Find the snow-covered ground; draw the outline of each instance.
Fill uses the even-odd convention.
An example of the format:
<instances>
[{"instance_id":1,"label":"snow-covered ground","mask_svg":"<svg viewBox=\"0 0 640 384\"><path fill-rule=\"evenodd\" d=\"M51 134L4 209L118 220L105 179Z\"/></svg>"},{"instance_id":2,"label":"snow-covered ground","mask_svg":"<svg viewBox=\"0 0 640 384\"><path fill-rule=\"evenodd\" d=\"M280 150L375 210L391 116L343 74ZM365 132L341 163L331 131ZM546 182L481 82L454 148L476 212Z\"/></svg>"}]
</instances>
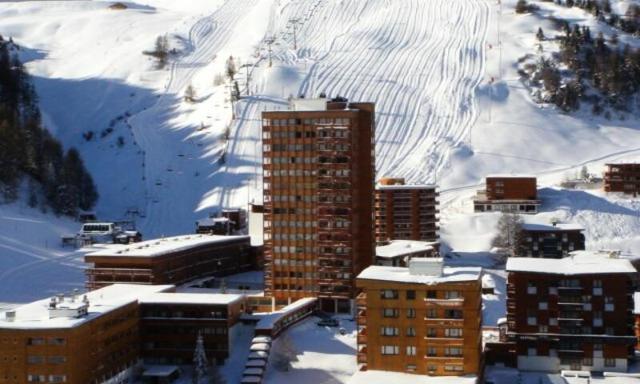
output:
<instances>
[{"instance_id":1,"label":"snow-covered ground","mask_svg":"<svg viewBox=\"0 0 640 384\"><path fill-rule=\"evenodd\" d=\"M139 0L122 11L108 10L109 1L18 1L0 2L0 34L13 37L23 48L22 53L40 96L45 124L68 146L78 146L102 194L97 210L102 219L120 219L133 211L145 238L192 232L195 220L221 208L261 201L260 112L287 108L288 96L342 95L354 100L376 101L376 164L378 176L406 177L408 182L436 182L441 185L442 237L452 251L450 262L494 267L489 251L498 215L472 213L470 199L486 173L532 172L540 177L542 213L528 220L547 223L552 217L585 226L588 248L617 248L640 255L640 204L634 199L588 191L561 190L555 187L568 174L574 174L584 165L598 175L607 161L640 159L640 135L637 118L610 121L583 113L568 115L534 104L517 75L517 58L535 49L535 30L546 22L534 15L515 15L512 0L209 0ZM75 232L80 224L16 205L0 207L0 303L28 301L84 285L81 252L59 248L59 234ZM485 324L493 325L504 307L504 273L491 269L499 294L485 298ZM220 83L228 56L233 55L240 70L236 78L244 98L231 109L229 82ZM165 69L157 69L153 59L141 52L152 49L157 36L166 35L175 51ZM326 379L342 382L354 368L351 340L344 340L345 356ZM316 369L302 362L323 361L313 354L319 346L305 345L298 372L303 380ZM545 12L587 18L586 14L546 4ZM196 90L196 103L185 102L182 95L189 84ZM323 332L309 321L291 331ZM267 39L273 38L273 67L269 67ZM94 138L87 142L82 134L93 130ZM218 161L225 150L225 163ZM126 144L117 146L118 136ZM223 137L228 127L229 142Z\"/></svg>"},{"instance_id":2,"label":"snow-covered ground","mask_svg":"<svg viewBox=\"0 0 640 384\"><path fill-rule=\"evenodd\" d=\"M310 317L285 332L287 342L291 343L296 356L291 363L291 368L287 371L278 370L273 364L273 359L270 360L265 379L265 384L296 383L320 383L324 384L345 383L357 371L356 356L356 331L355 322L340 318L340 327L346 331L345 335L339 334L339 328L323 327L315 325L319 318L315 317ZM274 341L272 354L277 352L284 337L282 336Z\"/></svg>"}]
</instances>

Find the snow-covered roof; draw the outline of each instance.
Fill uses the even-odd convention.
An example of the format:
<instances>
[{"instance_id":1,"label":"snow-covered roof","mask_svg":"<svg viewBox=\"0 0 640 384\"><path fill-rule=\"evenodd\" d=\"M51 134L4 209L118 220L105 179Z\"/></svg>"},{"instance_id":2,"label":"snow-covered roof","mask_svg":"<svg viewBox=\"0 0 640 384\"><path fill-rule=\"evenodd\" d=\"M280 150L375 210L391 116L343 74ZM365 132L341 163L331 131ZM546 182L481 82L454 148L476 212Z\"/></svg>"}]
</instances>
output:
<instances>
[{"instance_id":1,"label":"snow-covered roof","mask_svg":"<svg viewBox=\"0 0 640 384\"><path fill-rule=\"evenodd\" d=\"M306 99L302 98L298 98L290 100L290 106L292 110L297 111L325 111L327 108L327 99L325 98Z\"/></svg>"},{"instance_id":2,"label":"snow-covered roof","mask_svg":"<svg viewBox=\"0 0 640 384\"><path fill-rule=\"evenodd\" d=\"M261 318L256 325L255 330L271 330L275 322L284 316L289 314L297 310L302 307L318 300L315 298L303 298L299 299L293 303L288 305L281 309L268 314Z\"/></svg>"},{"instance_id":3,"label":"snow-covered roof","mask_svg":"<svg viewBox=\"0 0 640 384\"><path fill-rule=\"evenodd\" d=\"M145 365L144 367L143 376L148 377L167 377L171 375L179 369L179 367L174 365Z\"/></svg>"},{"instance_id":4,"label":"snow-covered roof","mask_svg":"<svg viewBox=\"0 0 640 384\"><path fill-rule=\"evenodd\" d=\"M536 176L531 174L490 174L485 176L487 177L485 178L536 178Z\"/></svg>"},{"instance_id":5,"label":"snow-covered roof","mask_svg":"<svg viewBox=\"0 0 640 384\"><path fill-rule=\"evenodd\" d=\"M159 292L142 297L139 302L143 304L189 304L212 305L228 305L243 300L244 295L236 294L229 294L195 293L169 293Z\"/></svg>"},{"instance_id":6,"label":"snow-covered roof","mask_svg":"<svg viewBox=\"0 0 640 384\"><path fill-rule=\"evenodd\" d=\"M186 250L208 244L221 243L235 241L242 239L249 241L249 236L227 236L199 234L192 234L151 240L130 244L113 244L105 245L103 249L85 255L88 257L156 257L175 252Z\"/></svg>"},{"instance_id":7,"label":"snow-covered roof","mask_svg":"<svg viewBox=\"0 0 640 384\"><path fill-rule=\"evenodd\" d=\"M196 224L199 226L213 226L217 223L226 223L230 222L230 219L226 217L217 217L213 218L206 218L198 220L197 220Z\"/></svg>"},{"instance_id":8,"label":"snow-covered roof","mask_svg":"<svg viewBox=\"0 0 640 384\"><path fill-rule=\"evenodd\" d=\"M555 225L551 225L531 223L525 223L521 225L523 230L530 231L563 231L576 230L583 231L585 228L577 224L565 223L558 223Z\"/></svg>"},{"instance_id":9,"label":"snow-covered roof","mask_svg":"<svg viewBox=\"0 0 640 384\"><path fill-rule=\"evenodd\" d=\"M403 184L396 184L388 185L376 184L375 188L378 190L416 190L431 189L435 189L438 187L434 184L413 184L409 185Z\"/></svg>"},{"instance_id":10,"label":"snow-covered roof","mask_svg":"<svg viewBox=\"0 0 640 384\"><path fill-rule=\"evenodd\" d=\"M629 260L611 257L607 253L587 251L574 251L567 257L560 259L532 258L520 258L522 257L511 258L507 261L506 268L507 272L525 272L570 275L613 273L636 273L636 270Z\"/></svg>"},{"instance_id":11,"label":"snow-covered roof","mask_svg":"<svg viewBox=\"0 0 640 384\"><path fill-rule=\"evenodd\" d=\"M640 292L635 292L633 297L634 301L634 314L639 315L640 315Z\"/></svg>"},{"instance_id":12,"label":"snow-covered roof","mask_svg":"<svg viewBox=\"0 0 640 384\"><path fill-rule=\"evenodd\" d=\"M413 254L419 252L426 252L434 250L434 246L437 242L429 242L409 240L392 240L389 244L376 247L376 256L382 258L393 258Z\"/></svg>"},{"instance_id":13,"label":"snow-covered roof","mask_svg":"<svg viewBox=\"0 0 640 384\"><path fill-rule=\"evenodd\" d=\"M375 280L405 283L426 284L430 285L451 282L476 281L480 279L482 269L479 267L444 267L442 275L427 275L411 274L409 268L402 267L380 266L370 266L361 272L357 278L364 280Z\"/></svg>"},{"instance_id":14,"label":"snow-covered roof","mask_svg":"<svg viewBox=\"0 0 640 384\"><path fill-rule=\"evenodd\" d=\"M347 382L347 384L428 384L475 384L477 381L477 376L473 375L461 376L436 376L418 375L398 372L384 371L369 370L365 371L357 371Z\"/></svg>"},{"instance_id":15,"label":"snow-covered roof","mask_svg":"<svg viewBox=\"0 0 640 384\"><path fill-rule=\"evenodd\" d=\"M60 317L50 318L49 305L51 298L41 300L15 308L11 311L0 312L0 328L19 329L47 329L72 328L93 320L104 314L134 302L147 295L159 292L163 292L173 289L174 285L149 285L116 284L79 295L78 302L86 294L89 304L87 315L79 317ZM7 320L7 312L16 312L13 321Z\"/></svg>"}]
</instances>

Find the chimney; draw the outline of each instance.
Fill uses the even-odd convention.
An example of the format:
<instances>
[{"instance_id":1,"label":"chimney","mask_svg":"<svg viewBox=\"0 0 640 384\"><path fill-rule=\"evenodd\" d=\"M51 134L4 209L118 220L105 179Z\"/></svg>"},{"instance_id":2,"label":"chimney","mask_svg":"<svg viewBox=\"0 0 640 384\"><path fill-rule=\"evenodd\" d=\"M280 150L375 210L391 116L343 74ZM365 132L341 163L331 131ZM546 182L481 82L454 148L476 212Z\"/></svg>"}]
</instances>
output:
<instances>
[{"instance_id":1,"label":"chimney","mask_svg":"<svg viewBox=\"0 0 640 384\"><path fill-rule=\"evenodd\" d=\"M410 259L409 264L409 273L412 275L417 275L440 276L443 274L444 263L443 262L443 258L421 258L418 257Z\"/></svg>"},{"instance_id":2,"label":"chimney","mask_svg":"<svg viewBox=\"0 0 640 384\"><path fill-rule=\"evenodd\" d=\"M50 300L49 307L49 309L55 309L57 305L56 297L52 297Z\"/></svg>"}]
</instances>

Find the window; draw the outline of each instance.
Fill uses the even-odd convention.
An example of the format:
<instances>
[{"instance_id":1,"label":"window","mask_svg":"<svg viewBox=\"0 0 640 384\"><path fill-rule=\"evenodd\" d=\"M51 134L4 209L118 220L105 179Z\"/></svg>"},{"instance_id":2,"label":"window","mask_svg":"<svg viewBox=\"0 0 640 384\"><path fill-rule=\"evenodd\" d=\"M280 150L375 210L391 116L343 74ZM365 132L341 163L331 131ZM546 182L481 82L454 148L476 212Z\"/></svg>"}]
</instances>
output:
<instances>
[{"instance_id":1,"label":"window","mask_svg":"<svg viewBox=\"0 0 640 384\"><path fill-rule=\"evenodd\" d=\"M529 316L531 317L527 317L527 325L532 326L538 325L537 324L537 318L535 317Z\"/></svg>"},{"instance_id":2,"label":"window","mask_svg":"<svg viewBox=\"0 0 640 384\"><path fill-rule=\"evenodd\" d=\"M545 325L540 325L538 331L540 333L548 333L548 327Z\"/></svg>"},{"instance_id":3,"label":"window","mask_svg":"<svg viewBox=\"0 0 640 384\"><path fill-rule=\"evenodd\" d=\"M604 363L605 367L614 367L616 366L616 362L615 359L611 358L605 358L605 359Z\"/></svg>"},{"instance_id":4,"label":"window","mask_svg":"<svg viewBox=\"0 0 640 384\"><path fill-rule=\"evenodd\" d=\"M27 341L27 345L43 345L45 344L45 340L42 338L28 338Z\"/></svg>"},{"instance_id":5,"label":"window","mask_svg":"<svg viewBox=\"0 0 640 384\"><path fill-rule=\"evenodd\" d=\"M399 346L391 345L385 345L381 346L381 354L384 355L398 355L399 353Z\"/></svg>"},{"instance_id":6,"label":"window","mask_svg":"<svg viewBox=\"0 0 640 384\"><path fill-rule=\"evenodd\" d=\"M27 363L30 364L43 364L44 362L44 357L42 356L28 356L27 359Z\"/></svg>"},{"instance_id":7,"label":"window","mask_svg":"<svg viewBox=\"0 0 640 384\"><path fill-rule=\"evenodd\" d=\"M48 359L47 358L49 364L62 364L66 362L66 357L64 356L49 356Z\"/></svg>"},{"instance_id":8,"label":"window","mask_svg":"<svg viewBox=\"0 0 640 384\"><path fill-rule=\"evenodd\" d=\"M399 334L399 329L394 327L381 327L381 336L398 336Z\"/></svg>"},{"instance_id":9,"label":"window","mask_svg":"<svg viewBox=\"0 0 640 384\"><path fill-rule=\"evenodd\" d=\"M445 365L444 368L445 371L450 372L462 372L463 370L463 366L459 365Z\"/></svg>"},{"instance_id":10,"label":"window","mask_svg":"<svg viewBox=\"0 0 640 384\"><path fill-rule=\"evenodd\" d=\"M427 353L426 351L427 356L432 357L437 356L437 349L435 347L431 346L427 347Z\"/></svg>"},{"instance_id":11,"label":"window","mask_svg":"<svg viewBox=\"0 0 640 384\"><path fill-rule=\"evenodd\" d=\"M437 297L437 291L433 290L428 290L426 294L426 297L429 299L436 299Z\"/></svg>"},{"instance_id":12,"label":"window","mask_svg":"<svg viewBox=\"0 0 640 384\"><path fill-rule=\"evenodd\" d=\"M406 336L409 337L414 337L416 336L416 332L414 327L410 327L406 328Z\"/></svg>"},{"instance_id":13,"label":"window","mask_svg":"<svg viewBox=\"0 0 640 384\"><path fill-rule=\"evenodd\" d=\"M450 337L455 338L462 337L462 329L458 328L446 328L445 331L445 337Z\"/></svg>"},{"instance_id":14,"label":"window","mask_svg":"<svg viewBox=\"0 0 640 384\"><path fill-rule=\"evenodd\" d=\"M418 367L414 364L407 364L406 369L407 372L415 372L417 368Z\"/></svg>"},{"instance_id":15,"label":"window","mask_svg":"<svg viewBox=\"0 0 640 384\"><path fill-rule=\"evenodd\" d=\"M411 308L408 308L406 312L406 317L409 318L415 318L416 316L416 314L415 309Z\"/></svg>"},{"instance_id":16,"label":"window","mask_svg":"<svg viewBox=\"0 0 640 384\"><path fill-rule=\"evenodd\" d=\"M383 317L388 318L397 318L399 315L399 310L394 308L384 308L383 311Z\"/></svg>"},{"instance_id":17,"label":"window","mask_svg":"<svg viewBox=\"0 0 640 384\"><path fill-rule=\"evenodd\" d=\"M587 366L593 366L593 359L591 358L583 358L582 363L582 365Z\"/></svg>"},{"instance_id":18,"label":"window","mask_svg":"<svg viewBox=\"0 0 640 384\"><path fill-rule=\"evenodd\" d=\"M66 344L66 340L63 338L50 338L49 341L49 345L64 345Z\"/></svg>"},{"instance_id":19,"label":"window","mask_svg":"<svg viewBox=\"0 0 640 384\"><path fill-rule=\"evenodd\" d=\"M437 333L436 329L434 328L428 328L427 331L427 337L436 337Z\"/></svg>"},{"instance_id":20,"label":"window","mask_svg":"<svg viewBox=\"0 0 640 384\"><path fill-rule=\"evenodd\" d=\"M407 290L406 293L406 299L409 300L415 300L416 296L416 291L414 290Z\"/></svg>"},{"instance_id":21,"label":"window","mask_svg":"<svg viewBox=\"0 0 640 384\"><path fill-rule=\"evenodd\" d=\"M458 347L448 347L446 348L445 349L445 356L452 357L459 357L463 355L463 351L462 348Z\"/></svg>"},{"instance_id":22,"label":"window","mask_svg":"<svg viewBox=\"0 0 640 384\"><path fill-rule=\"evenodd\" d=\"M541 310L547 310L548 308L548 303L546 302L539 302L538 309Z\"/></svg>"},{"instance_id":23,"label":"window","mask_svg":"<svg viewBox=\"0 0 640 384\"><path fill-rule=\"evenodd\" d=\"M445 299L457 299L462 297L461 292L457 291L445 291Z\"/></svg>"},{"instance_id":24,"label":"window","mask_svg":"<svg viewBox=\"0 0 640 384\"><path fill-rule=\"evenodd\" d=\"M536 356L537 354L537 349L535 348L528 348L527 352L528 354L528 356Z\"/></svg>"},{"instance_id":25,"label":"window","mask_svg":"<svg viewBox=\"0 0 640 384\"><path fill-rule=\"evenodd\" d=\"M398 292L397 290L393 290L385 289L387 290L382 290L380 291L380 295L381 299L397 299L398 297Z\"/></svg>"},{"instance_id":26,"label":"window","mask_svg":"<svg viewBox=\"0 0 640 384\"><path fill-rule=\"evenodd\" d=\"M414 346L407 346L406 349L406 355L409 356L415 356L416 354L416 347Z\"/></svg>"},{"instance_id":27,"label":"window","mask_svg":"<svg viewBox=\"0 0 640 384\"><path fill-rule=\"evenodd\" d=\"M463 314L462 310L452 309L448 309L446 310L445 311L445 318L450 319L461 319L463 318Z\"/></svg>"},{"instance_id":28,"label":"window","mask_svg":"<svg viewBox=\"0 0 640 384\"><path fill-rule=\"evenodd\" d=\"M49 378L49 382L52 383L65 383L66 381L66 376L64 375L50 375Z\"/></svg>"},{"instance_id":29,"label":"window","mask_svg":"<svg viewBox=\"0 0 640 384\"><path fill-rule=\"evenodd\" d=\"M42 383L46 382L46 376L44 375L38 375L28 374L27 377L27 381L31 383Z\"/></svg>"},{"instance_id":30,"label":"window","mask_svg":"<svg viewBox=\"0 0 640 384\"><path fill-rule=\"evenodd\" d=\"M429 318L437 318L437 310L434 308L429 308L428 310L427 308L426 317Z\"/></svg>"},{"instance_id":31,"label":"window","mask_svg":"<svg viewBox=\"0 0 640 384\"><path fill-rule=\"evenodd\" d=\"M527 294L537 294L537 288L535 284L531 282L528 282L527 285Z\"/></svg>"}]
</instances>

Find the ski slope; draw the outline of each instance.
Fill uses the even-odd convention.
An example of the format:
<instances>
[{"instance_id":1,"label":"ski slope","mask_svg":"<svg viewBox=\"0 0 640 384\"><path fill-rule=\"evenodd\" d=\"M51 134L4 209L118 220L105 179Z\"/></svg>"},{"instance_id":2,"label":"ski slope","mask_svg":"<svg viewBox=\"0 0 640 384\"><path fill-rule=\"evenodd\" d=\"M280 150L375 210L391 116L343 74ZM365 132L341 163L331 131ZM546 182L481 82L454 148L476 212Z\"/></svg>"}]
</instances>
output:
<instances>
[{"instance_id":1,"label":"ski slope","mask_svg":"<svg viewBox=\"0 0 640 384\"><path fill-rule=\"evenodd\" d=\"M550 107L533 104L526 89L518 79L516 60L534 49L537 26L551 27L536 15L516 15L513 10L515 0L217 0L143 0L127 3L128 10L110 11L110 1L17 1L0 3L0 34L11 37L24 48L21 52L38 91L45 125L68 146L78 147L94 177L101 196L96 212L104 220L134 219L146 238L192 232L195 220L224 207L244 207L251 202L261 202L261 111L287 109L289 97L328 95L376 103L376 176L405 177L409 183L436 182L441 186L443 238L461 252L488 251L495 219L471 215L468 200L488 172L539 174L541 188L557 185L565 175L587 165L592 173L599 173L605 161L637 159L640 154L640 137L636 115L609 121L581 111L567 116ZM552 203L538 219L544 221L555 215L584 224L591 247L615 247L640 254L640 206L623 198L548 190ZM44 247L46 238L55 244L61 220L17 207L24 219L49 222L52 228L34 230L32 236L15 241L8 229L16 230L8 214L0 218L0 290L14 284L21 290L30 270L41 269L43 281L48 266L72 286L82 285L81 263L73 251ZM174 52L165 68L157 68L153 59L141 52L151 50L157 37L166 35ZM243 98L231 106L229 80L222 82L228 57L233 56L239 70L236 79ZM36 298L61 287L52 282L32 289L23 299ZM182 96L190 84L196 91L195 103L186 102ZM77 223L64 221L64 232L75 232ZM547 2L546 12L567 13ZM95 138L87 142L82 136L92 130ZM0 301L12 302L9 290ZM605 222L608 230L598 229Z\"/></svg>"}]
</instances>

